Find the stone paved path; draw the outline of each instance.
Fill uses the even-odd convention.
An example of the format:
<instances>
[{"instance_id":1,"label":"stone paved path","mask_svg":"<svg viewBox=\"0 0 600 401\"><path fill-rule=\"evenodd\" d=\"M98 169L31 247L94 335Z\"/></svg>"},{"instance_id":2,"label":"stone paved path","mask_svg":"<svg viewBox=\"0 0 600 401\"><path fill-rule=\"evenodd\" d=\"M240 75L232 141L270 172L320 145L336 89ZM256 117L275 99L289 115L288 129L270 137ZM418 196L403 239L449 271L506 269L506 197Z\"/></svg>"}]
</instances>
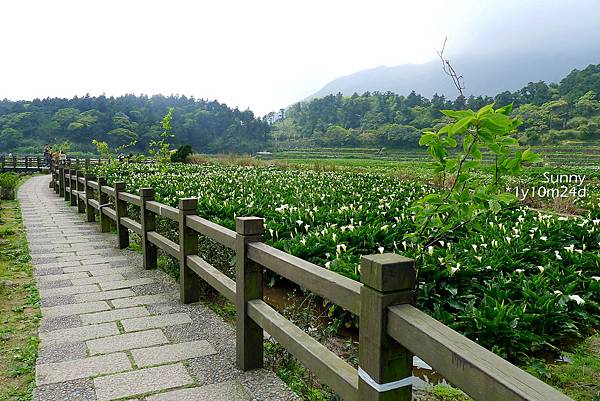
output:
<instances>
[{"instance_id":1,"label":"stone paved path","mask_svg":"<svg viewBox=\"0 0 600 401\"><path fill-rule=\"evenodd\" d=\"M99 233L99 224L85 222L83 217L48 188L49 176L38 176L27 181L20 189L19 197L41 300L40 346L36 370L36 384L33 401L105 401L112 400L179 401L240 401L251 400L280 401L297 399L271 371L264 369L242 373L235 368L235 337L231 326L201 304L179 305L176 283L162 271L142 271L140 255L115 248L116 235Z\"/></svg>"}]
</instances>

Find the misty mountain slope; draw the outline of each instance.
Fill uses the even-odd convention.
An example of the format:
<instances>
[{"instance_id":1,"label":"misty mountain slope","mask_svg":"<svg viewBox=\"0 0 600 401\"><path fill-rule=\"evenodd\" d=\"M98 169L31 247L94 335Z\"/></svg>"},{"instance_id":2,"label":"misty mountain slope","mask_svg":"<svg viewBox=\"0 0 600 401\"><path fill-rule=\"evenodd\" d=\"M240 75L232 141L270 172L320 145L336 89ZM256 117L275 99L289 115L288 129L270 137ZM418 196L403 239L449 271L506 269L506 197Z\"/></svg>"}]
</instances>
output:
<instances>
[{"instance_id":1,"label":"misty mountain slope","mask_svg":"<svg viewBox=\"0 0 600 401\"><path fill-rule=\"evenodd\" d=\"M542 54L514 54L510 56L484 57L457 57L450 60L456 71L464 77L465 95L486 95L493 96L506 90L515 91L530 82L546 81L546 83L557 82L575 68L582 69L588 65L600 63L600 44L576 53ZM361 94L367 91L392 92L402 95L406 95L413 91L429 98L436 93L453 99L459 94L450 79L442 70L440 59L423 64L408 64L390 67L381 66L338 78L328 83L307 99L317 98L340 92L345 95Z\"/></svg>"}]
</instances>

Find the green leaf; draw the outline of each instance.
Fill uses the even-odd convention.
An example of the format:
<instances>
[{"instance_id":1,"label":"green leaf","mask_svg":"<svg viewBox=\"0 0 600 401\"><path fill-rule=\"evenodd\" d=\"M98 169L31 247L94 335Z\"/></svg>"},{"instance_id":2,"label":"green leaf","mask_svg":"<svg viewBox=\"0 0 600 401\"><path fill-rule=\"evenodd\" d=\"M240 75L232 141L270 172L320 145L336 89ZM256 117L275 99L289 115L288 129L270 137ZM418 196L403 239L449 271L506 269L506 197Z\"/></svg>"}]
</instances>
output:
<instances>
[{"instance_id":1,"label":"green leaf","mask_svg":"<svg viewBox=\"0 0 600 401\"><path fill-rule=\"evenodd\" d=\"M468 117L473 117L475 113L471 110L463 110L459 111L451 110L440 110L440 112L447 116L455 119L458 120Z\"/></svg>"},{"instance_id":2,"label":"green leaf","mask_svg":"<svg viewBox=\"0 0 600 401\"><path fill-rule=\"evenodd\" d=\"M490 209L492 210L494 214L497 214L501 209L500 203L496 200L492 199L488 201L490 202L489 203Z\"/></svg>"},{"instance_id":3,"label":"green leaf","mask_svg":"<svg viewBox=\"0 0 600 401\"><path fill-rule=\"evenodd\" d=\"M419 141L419 145L422 146L429 145L433 143L438 139L437 134L436 134L432 132L424 132Z\"/></svg>"},{"instance_id":4,"label":"green leaf","mask_svg":"<svg viewBox=\"0 0 600 401\"><path fill-rule=\"evenodd\" d=\"M473 137L472 134L469 133L464 137L463 142L463 148L464 152L468 152L468 150L470 146L473 141Z\"/></svg>"},{"instance_id":5,"label":"green leaf","mask_svg":"<svg viewBox=\"0 0 600 401\"><path fill-rule=\"evenodd\" d=\"M506 204L508 204L518 199L516 197L513 193L505 192L506 193L501 193L497 195L498 200Z\"/></svg>"},{"instance_id":6,"label":"green leaf","mask_svg":"<svg viewBox=\"0 0 600 401\"><path fill-rule=\"evenodd\" d=\"M469 127L476 119L472 116L468 116L456 122L452 127L452 133L455 134L459 134L465 132Z\"/></svg>"},{"instance_id":7,"label":"green leaf","mask_svg":"<svg viewBox=\"0 0 600 401\"><path fill-rule=\"evenodd\" d=\"M513 107L513 102L495 110L496 114L497 113L503 114L508 116L512 111Z\"/></svg>"},{"instance_id":8,"label":"green leaf","mask_svg":"<svg viewBox=\"0 0 600 401\"><path fill-rule=\"evenodd\" d=\"M541 160L540 156L532 152L530 148L527 148L523 153L521 157L522 161L532 163L536 163L541 161Z\"/></svg>"},{"instance_id":9,"label":"green leaf","mask_svg":"<svg viewBox=\"0 0 600 401\"><path fill-rule=\"evenodd\" d=\"M494 103L487 105L479 109L476 115L477 119L478 118L483 115L492 111L493 111L493 107Z\"/></svg>"}]
</instances>

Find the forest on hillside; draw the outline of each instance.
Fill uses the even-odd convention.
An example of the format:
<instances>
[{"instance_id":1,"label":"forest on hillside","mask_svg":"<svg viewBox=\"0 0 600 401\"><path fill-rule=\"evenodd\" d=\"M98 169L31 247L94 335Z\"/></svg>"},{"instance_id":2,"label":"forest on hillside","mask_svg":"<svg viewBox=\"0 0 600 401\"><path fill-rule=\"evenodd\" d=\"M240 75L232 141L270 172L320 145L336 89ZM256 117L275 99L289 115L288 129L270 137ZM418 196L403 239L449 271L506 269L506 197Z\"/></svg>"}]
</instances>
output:
<instances>
[{"instance_id":1,"label":"forest on hillside","mask_svg":"<svg viewBox=\"0 0 600 401\"><path fill-rule=\"evenodd\" d=\"M484 96L458 97L452 100L436 94L430 100L412 91L407 97L392 93L368 92L347 97L337 94L295 104L286 111L286 118L275 123L271 135L280 147L309 147L313 146L344 147L372 146L409 147L417 146L423 130L436 130L447 123L447 118L438 110L447 109L478 109L494 101L498 107L514 103L513 115L519 118L523 123L518 129L518 139L525 144L554 144L565 140L590 142L600 140L600 64L589 66L582 70L574 70L558 83L533 82L514 92L506 91L493 97Z\"/></svg>"},{"instance_id":2,"label":"forest on hillside","mask_svg":"<svg viewBox=\"0 0 600 401\"><path fill-rule=\"evenodd\" d=\"M450 99L435 94L430 100L414 92L406 96L391 93L367 92L346 97L338 94L295 104L288 108L285 118L270 126L264 118L256 118L251 110L241 111L218 102L177 96L144 96L126 95L118 97L76 97L72 99L50 98L27 101L0 100L0 153L40 153L44 143L71 143L70 153L92 153L96 150L92 143L93 139L107 142L113 149L131 144L124 152L147 152L150 141L158 138L162 130L160 123L169 108L173 106L173 145L190 144L197 153L251 153L269 148L320 147L416 147L423 130L438 129L448 121L439 109L477 109L494 101L498 107L514 102L513 114L524 123L518 128L518 139L525 144L552 144L564 141L593 142L600 141L600 63L581 70L574 70L558 83L533 82L514 92L507 91L491 97L484 96Z\"/></svg>"},{"instance_id":3,"label":"forest on hillside","mask_svg":"<svg viewBox=\"0 0 600 401\"><path fill-rule=\"evenodd\" d=\"M267 123L255 117L251 111L234 109L216 101L198 100L181 96L144 96L126 95L121 97L91 96L69 99L51 98L28 101L0 100L0 152L31 153L40 153L45 143L57 144L66 141L71 143L71 152L96 152L92 139L106 142L113 148L133 144L122 151L131 152L146 152L150 140L158 138L162 130L161 121L170 106L174 108L173 122L174 145L189 144L196 150L210 153L217 152L251 152L264 148L269 128Z\"/></svg>"}]
</instances>

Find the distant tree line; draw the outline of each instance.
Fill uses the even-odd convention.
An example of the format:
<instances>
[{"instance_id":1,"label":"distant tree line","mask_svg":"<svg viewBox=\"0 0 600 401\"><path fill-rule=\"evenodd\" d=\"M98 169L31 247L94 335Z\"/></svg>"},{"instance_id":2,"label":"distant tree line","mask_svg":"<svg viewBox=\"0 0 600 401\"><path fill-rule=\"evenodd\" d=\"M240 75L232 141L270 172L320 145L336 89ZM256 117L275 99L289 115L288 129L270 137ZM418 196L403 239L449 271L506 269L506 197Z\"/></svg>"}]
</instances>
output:
<instances>
[{"instance_id":1,"label":"distant tree line","mask_svg":"<svg viewBox=\"0 0 600 401\"><path fill-rule=\"evenodd\" d=\"M355 93L349 97L338 94L295 104L287 110L285 119L274 123L271 135L279 146L334 146L344 147L367 146L410 147L417 146L422 131L428 129L436 130L448 123L447 118L438 111L444 109L477 109L495 101L498 108L509 103L514 103L513 115L524 122L518 129L518 136L521 143L536 144L556 143L565 140L595 141L600 139L600 64L589 66L583 70L574 70L559 83L533 82L514 92L506 91L493 97L485 96L458 97L452 100L436 94L430 100L412 91L407 97L391 93L367 92L361 95Z\"/></svg>"},{"instance_id":2,"label":"distant tree line","mask_svg":"<svg viewBox=\"0 0 600 401\"><path fill-rule=\"evenodd\" d=\"M261 119L255 117L251 111L234 109L216 101L200 100L183 96L143 96L126 95L121 97L88 96L69 99L55 98L37 99L30 101L0 100L0 152L40 153L45 143L61 143L67 140L71 142L71 152L96 152L91 140L105 141L113 148L132 143L127 152L147 152L148 144L162 133L161 121L170 106L174 111L172 122L175 146L190 144L194 150L208 153L219 152L252 152L264 148L268 140L269 125Z\"/></svg>"},{"instance_id":3,"label":"distant tree line","mask_svg":"<svg viewBox=\"0 0 600 401\"><path fill-rule=\"evenodd\" d=\"M105 142L115 150L131 143L126 152L147 153L149 144L160 136L162 118L170 107L174 108L172 122L173 146L189 144L195 152L212 153L250 153L270 147L416 147L423 130L436 130L448 122L441 109L477 109L495 101L497 108L514 102L513 115L524 122L518 129L519 141L529 144L551 144L565 140L600 141L600 64L573 71L557 84L540 82L530 83L520 90L502 92L494 97L482 96L458 97L452 100L436 94L430 99L413 92L406 96L391 93L368 92L350 96L334 95L295 104L288 108L285 118L269 125L266 118L256 118L250 110L241 111L218 102L179 96L144 96L126 95L118 97L88 96L69 99L55 98L37 99L30 101L0 100L0 153L41 153L43 145L70 142L70 153L97 153L91 140Z\"/></svg>"}]
</instances>

